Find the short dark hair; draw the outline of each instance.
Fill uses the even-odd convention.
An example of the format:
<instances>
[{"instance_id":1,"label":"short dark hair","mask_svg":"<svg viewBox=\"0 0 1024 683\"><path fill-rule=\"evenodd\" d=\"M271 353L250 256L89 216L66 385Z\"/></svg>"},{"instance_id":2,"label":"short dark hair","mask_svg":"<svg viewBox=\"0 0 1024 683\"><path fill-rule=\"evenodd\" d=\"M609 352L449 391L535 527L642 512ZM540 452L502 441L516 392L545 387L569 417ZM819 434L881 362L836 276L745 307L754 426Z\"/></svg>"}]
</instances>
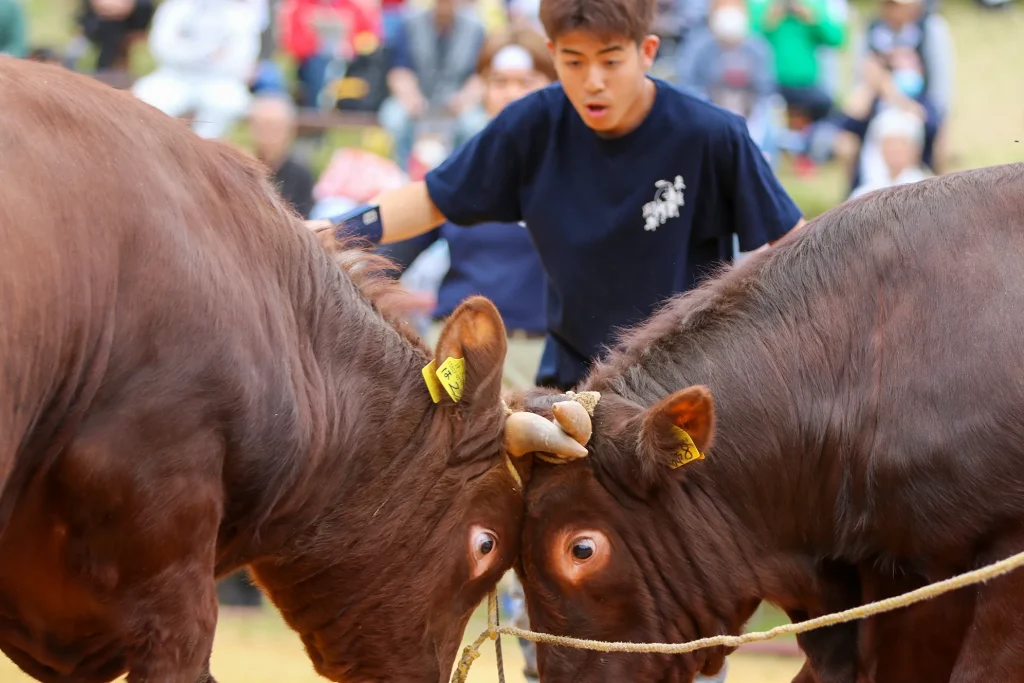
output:
<instances>
[{"instance_id":1,"label":"short dark hair","mask_svg":"<svg viewBox=\"0 0 1024 683\"><path fill-rule=\"evenodd\" d=\"M619 35L627 37L639 43L650 33L654 18L656 0L541 0L539 12L540 19L549 40L556 41L559 36L572 31L579 30L592 33L603 38Z\"/></svg>"}]
</instances>

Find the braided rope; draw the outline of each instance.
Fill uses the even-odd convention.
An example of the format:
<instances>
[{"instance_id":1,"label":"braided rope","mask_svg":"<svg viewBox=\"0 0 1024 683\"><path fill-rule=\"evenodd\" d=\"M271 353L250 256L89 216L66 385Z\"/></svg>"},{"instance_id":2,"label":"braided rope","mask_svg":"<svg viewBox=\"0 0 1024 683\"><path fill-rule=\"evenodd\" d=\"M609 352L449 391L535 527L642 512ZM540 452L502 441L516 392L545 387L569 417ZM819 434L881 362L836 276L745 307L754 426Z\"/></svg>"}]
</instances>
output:
<instances>
[{"instance_id":1,"label":"braided rope","mask_svg":"<svg viewBox=\"0 0 1024 683\"><path fill-rule=\"evenodd\" d=\"M451 683L465 683L468 676L469 669L472 664L480 655L480 648L487 639L495 640L496 653L498 667L499 683L505 683L499 633L501 629L499 622L497 592L495 588L488 595L488 627L473 643L464 648L463 655L451 678Z\"/></svg>"},{"instance_id":2,"label":"braided rope","mask_svg":"<svg viewBox=\"0 0 1024 683\"><path fill-rule=\"evenodd\" d=\"M597 641L540 633L508 626L499 626L497 622L497 604L496 589L489 594L489 610L494 610L493 622L489 617L488 630L472 645L467 647L463 657L465 672L460 679L453 675L452 683L464 683L471 662L479 656L479 645L487 638L498 639L501 634L536 642L575 648L609 652L679 654L716 646L737 647L744 644L768 640L787 633L796 634L864 618L914 604L963 587L984 582L1009 572L1024 565L1024 551L995 563L892 597L843 611L795 623L781 625L767 631L746 633L740 636L719 635L682 643L642 643ZM476 653L470 657L470 649Z\"/></svg>"}]
</instances>

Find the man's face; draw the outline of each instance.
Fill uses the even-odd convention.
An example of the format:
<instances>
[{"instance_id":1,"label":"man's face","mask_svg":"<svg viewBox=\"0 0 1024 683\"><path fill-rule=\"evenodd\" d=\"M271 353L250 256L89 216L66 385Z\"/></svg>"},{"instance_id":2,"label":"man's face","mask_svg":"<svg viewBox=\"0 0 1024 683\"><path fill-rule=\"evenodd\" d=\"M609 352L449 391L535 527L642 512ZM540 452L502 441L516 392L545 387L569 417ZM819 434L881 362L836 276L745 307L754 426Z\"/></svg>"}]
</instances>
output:
<instances>
[{"instance_id":1,"label":"man's face","mask_svg":"<svg viewBox=\"0 0 1024 683\"><path fill-rule=\"evenodd\" d=\"M904 0L899 2L895 0L883 0L880 13L884 21L892 27L898 29L905 25L915 21L919 18L921 10L921 6L920 2L913 0L908 1Z\"/></svg>"},{"instance_id":2,"label":"man's face","mask_svg":"<svg viewBox=\"0 0 1024 683\"><path fill-rule=\"evenodd\" d=\"M895 134L884 137L880 142L880 151L883 159L891 174L895 176L907 169L920 163L921 151L914 140L904 135Z\"/></svg>"},{"instance_id":3,"label":"man's face","mask_svg":"<svg viewBox=\"0 0 1024 683\"><path fill-rule=\"evenodd\" d=\"M436 0L434 11L435 11L435 21L439 28L447 29L453 22L457 6L456 0Z\"/></svg>"},{"instance_id":4,"label":"man's face","mask_svg":"<svg viewBox=\"0 0 1024 683\"><path fill-rule=\"evenodd\" d=\"M257 157L267 163L275 164L280 161L290 148L294 133L294 121L285 105L274 101L267 100L258 103L252 108L249 119L250 133Z\"/></svg>"},{"instance_id":5,"label":"man's face","mask_svg":"<svg viewBox=\"0 0 1024 683\"><path fill-rule=\"evenodd\" d=\"M656 36L646 36L639 46L634 40L623 37L600 38L585 31L573 31L561 35L550 45L560 81L569 100L587 125L599 134L613 136L625 133L640 122L636 120L637 111L643 109L646 75L656 56L659 41Z\"/></svg>"},{"instance_id":6,"label":"man's face","mask_svg":"<svg viewBox=\"0 0 1024 683\"><path fill-rule=\"evenodd\" d=\"M549 84L549 79L542 73L536 70L524 68L522 69L494 69L487 75L484 99L485 108L489 116L495 116L510 103L532 92Z\"/></svg>"}]
</instances>

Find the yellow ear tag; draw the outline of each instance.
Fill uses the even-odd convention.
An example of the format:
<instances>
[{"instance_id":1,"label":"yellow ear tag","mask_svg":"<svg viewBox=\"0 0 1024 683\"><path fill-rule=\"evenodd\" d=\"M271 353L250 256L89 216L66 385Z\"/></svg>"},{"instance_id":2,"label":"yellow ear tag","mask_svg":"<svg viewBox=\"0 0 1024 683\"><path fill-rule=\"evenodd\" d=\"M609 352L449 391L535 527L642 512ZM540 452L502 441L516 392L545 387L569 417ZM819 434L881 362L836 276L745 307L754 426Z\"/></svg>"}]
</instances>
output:
<instances>
[{"instance_id":1,"label":"yellow ear tag","mask_svg":"<svg viewBox=\"0 0 1024 683\"><path fill-rule=\"evenodd\" d=\"M670 467L674 469L695 461L705 459L704 455L698 450L688 433L680 428L672 425L673 433L681 443L681 447L676 451L677 457L670 463Z\"/></svg>"},{"instance_id":2,"label":"yellow ear tag","mask_svg":"<svg viewBox=\"0 0 1024 683\"><path fill-rule=\"evenodd\" d=\"M444 388L453 401L458 402L461 397L464 385L465 375L465 360L462 358L455 358L449 357L444 361L436 372L437 377Z\"/></svg>"},{"instance_id":3,"label":"yellow ear tag","mask_svg":"<svg viewBox=\"0 0 1024 683\"><path fill-rule=\"evenodd\" d=\"M441 396L441 386L436 374L436 361L432 360L431 362L422 368L422 373L429 392L434 403L438 403Z\"/></svg>"}]
</instances>

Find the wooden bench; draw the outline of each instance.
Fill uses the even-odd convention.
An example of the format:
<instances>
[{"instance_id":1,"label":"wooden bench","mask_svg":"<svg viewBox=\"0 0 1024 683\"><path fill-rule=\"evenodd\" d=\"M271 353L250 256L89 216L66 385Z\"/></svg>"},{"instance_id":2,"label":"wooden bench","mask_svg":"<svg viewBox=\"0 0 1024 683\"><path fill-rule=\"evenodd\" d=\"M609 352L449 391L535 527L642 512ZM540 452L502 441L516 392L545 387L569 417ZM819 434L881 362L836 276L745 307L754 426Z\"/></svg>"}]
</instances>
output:
<instances>
[{"instance_id":1,"label":"wooden bench","mask_svg":"<svg viewBox=\"0 0 1024 683\"><path fill-rule=\"evenodd\" d=\"M302 107L298 109L297 119L298 131L299 136L313 135L333 129L344 128L369 128L379 126L378 119L376 112L345 111L335 110L325 111L313 108ZM136 79L134 75L127 71L117 70L110 70L91 74L95 79L117 89L125 90L131 88Z\"/></svg>"},{"instance_id":2,"label":"wooden bench","mask_svg":"<svg viewBox=\"0 0 1024 683\"><path fill-rule=\"evenodd\" d=\"M310 108L299 108L297 118L298 134L303 135L316 133L339 128L366 128L377 127L379 123L376 112L369 112L330 110L326 111Z\"/></svg>"}]
</instances>

